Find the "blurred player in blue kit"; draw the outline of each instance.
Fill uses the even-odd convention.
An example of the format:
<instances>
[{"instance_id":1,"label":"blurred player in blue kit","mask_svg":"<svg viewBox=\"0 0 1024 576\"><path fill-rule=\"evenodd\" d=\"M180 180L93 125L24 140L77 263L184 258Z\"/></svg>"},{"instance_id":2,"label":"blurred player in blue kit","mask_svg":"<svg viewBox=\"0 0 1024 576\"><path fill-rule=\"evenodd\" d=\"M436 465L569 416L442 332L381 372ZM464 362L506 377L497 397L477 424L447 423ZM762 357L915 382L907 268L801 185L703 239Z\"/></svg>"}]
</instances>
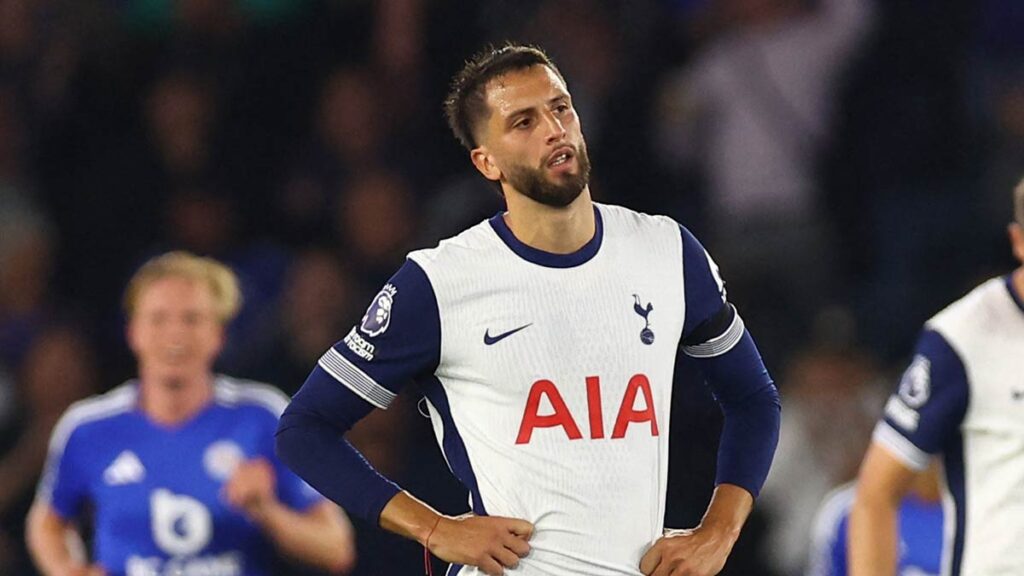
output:
<instances>
[{"instance_id":1,"label":"blurred player in blue kit","mask_svg":"<svg viewBox=\"0 0 1024 576\"><path fill-rule=\"evenodd\" d=\"M896 574L897 508L916 471L925 467L933 454L941 455L944 471L945 528L942 576L1007 576L1024 574L1024 358L1024 181L1014 191L1015 220L1008 229L1013 254L1023 264L1010 274L988 280L926 322L913 359L886 407L862 466L850 524L850 573L854 576L884 576Z\"/></svg>"},{"instance_id":2,"label":"blurred player in blue kit","mask_svg":"<svg viewBox=\"0 0 1024 576\"><path fill-rule=\"evenodd\" d=\"M916 475L898 510L899 534L897 572L898 576L939 576L942 550L943 517L940 482L940 467L936 461L923 472ZM806 576L847 576L849 572L849 518L856 492L856 483L850 482L835 489L825 498L816 518L812 534L811 551Z\"/></svg>"},{"instance_id":3,"label":"blurred player in blue kit","mask_svg":"<svg viewBox=\"0 0 1024 576\"><path fill-rule=\"evenodd\" d=\"M589 575L713 575L722 569L768 472L778 438L780 408L777 391L740 316L729 302L716 265L690 232L671 219L592 202L589 187L590 164L579 120L563 77L543 52L533 47L510 45L477 54L456 77L446 107L450 126L467 149L474 168L501 188L508 209L429 250L415 251L374 299L362 322L324 354L280 420L277 448L283 460L318 490L353 513L418 543L451 565L447 574ZM377 473L343 438L345 431L374 408L386 409L403 387L413 381L424 396L438 442L451 469L468 490L472 515L445 517ZM664 528L668 467L669 411L675 362L679 348L699 362L725 414L714 494L701 524L690 531Z\"/></svg>"},{"instance_id":4,"label":"blurred player in blue kit","mask_svg":"<svg viewBox=\"0 0 1024 576\"><path fill-rule=\"evenodd\" d=\"M35 563L45 576L201 576L259 576L269 574L276 549L290 557L336 574L348 570L355 561L351 528L339 508L314 492L279 462L273 453L273 434L288 398L272 387L214 374L211 368L223 345L226 326L241 305L235 274L216 261L176 251L150 260L135 274L126 291L127 339L137 360L139 377L105 394L75 403L54 428L44 475L28 519L27 540ZM90 510L94 542L91 564L72 544L85 511Z\"/></svg>"}]
</instances>

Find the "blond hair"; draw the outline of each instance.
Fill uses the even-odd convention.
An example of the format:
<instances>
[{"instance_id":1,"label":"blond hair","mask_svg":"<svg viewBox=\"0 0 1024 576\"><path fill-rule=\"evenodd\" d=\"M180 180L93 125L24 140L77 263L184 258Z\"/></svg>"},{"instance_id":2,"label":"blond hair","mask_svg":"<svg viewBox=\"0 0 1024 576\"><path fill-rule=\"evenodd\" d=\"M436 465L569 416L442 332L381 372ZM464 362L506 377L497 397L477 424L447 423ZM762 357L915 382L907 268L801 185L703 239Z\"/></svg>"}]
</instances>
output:
<instances>
[{"instance_id":1,"label":"blond hair","mask_svg":"<svg viewBox=\"0 0 1024 576\"><path fill-rule=\"evenodd\" d=\"M217 318L223 324L230 322L237 314L241 306L242 299L237 278L230 268L215 259L197 256L186 251L174 251L152 258L142 265L129 281L123 300L124 311L129 319L134 315L141 294L154 282L169 277L181 278L205 284L213 297Z\"/></svg>"},{"instance_id":2,"label":"blond hair","mask_svg":"<svg viewBox=\"0 0 1024 576\"><path fill-rule=\"evenodd\" d=\"M1017 185L1014 190L1014 213L1016 222L1020 225L1024 227L1024 178Z\"/></svg>"}]
</instances>

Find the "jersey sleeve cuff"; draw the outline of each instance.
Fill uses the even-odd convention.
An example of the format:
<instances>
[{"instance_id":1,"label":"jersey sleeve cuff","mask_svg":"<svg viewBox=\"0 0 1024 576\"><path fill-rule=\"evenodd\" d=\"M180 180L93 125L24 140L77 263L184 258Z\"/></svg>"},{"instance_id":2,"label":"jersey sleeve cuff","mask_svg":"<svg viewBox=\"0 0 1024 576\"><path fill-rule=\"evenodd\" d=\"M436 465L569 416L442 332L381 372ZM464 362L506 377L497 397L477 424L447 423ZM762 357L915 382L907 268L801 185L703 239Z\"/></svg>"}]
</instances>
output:
<instances>
[{"instance_id":1,"label":"jersey sleeve cuff","mask_svg":"<svg viewBox=\"0 0 1024 576\"><path fill-rule=\"evenodd\" d=\"M331 348L318 360L318 365L340 383L357 395L378 408L387 409L392 402L396 398L396 394L375 381L362 370L343 356L335 348Z\"/></svg>"},{"instance_id":2,"label":"jersey sleeve cuff","mask_svg":"<svg viewBox=\"0 0 1024 576\"><path fill-rule=\"evenodd\" d=\"M910 468L917 471L925 470L930 462L931 455L919 448L897 430L886 422L882 421L876 427L873 433L873 441L881 445L888 452Z\"/></svg>"},{"instance_id":3,"label":"jersey sleeve cuff","mask_svg":"<svg viewBox=\"0 0 1024 576\"><path fill-rule=\"evenodd\" d=\"M695 358L712 358L726 353L739 343L745 332L745 326L743 321L739 314L735 314L732 322L728 328L720 335L702 343L690 346L683 346L683 351L689 356Z\"/></svg>"}]
</instances>

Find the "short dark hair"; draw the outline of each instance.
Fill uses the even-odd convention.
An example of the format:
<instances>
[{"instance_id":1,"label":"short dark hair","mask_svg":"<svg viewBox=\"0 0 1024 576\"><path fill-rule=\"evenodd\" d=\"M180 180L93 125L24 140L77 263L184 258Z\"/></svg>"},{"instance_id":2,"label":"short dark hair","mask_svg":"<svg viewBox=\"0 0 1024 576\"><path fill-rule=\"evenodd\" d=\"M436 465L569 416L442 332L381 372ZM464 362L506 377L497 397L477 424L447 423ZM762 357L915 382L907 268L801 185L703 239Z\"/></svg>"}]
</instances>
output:
<instances>
[{"instance_id":1,"label":"short dark hair","mask_svg":"<svg viewBox=\"0 0 1024 576\"><path fill-rule=\"evenodd\" d=\"M543 50L535 46L508 43L498 48L489 46L472 57L452 80L449 93L444 104L445 113L449 127L463 146L469 150L476 148L477 143L474 131L481 120L488 116L485 89L489 81L510 71L526 69L538 65L546 66L565 82L559 70Z\"/></svg>"},{"instance_id":2,"label":"short dark hair","mask_svg":"<svg viewBox=\"0 0 1024 576\"><path fill-rule=\"evenodd\" d=\"M1014 213L1016 222L1020 225L1024 227L1024 178L1017 185L1014 190Z\"/></svg>"}]
</instances>

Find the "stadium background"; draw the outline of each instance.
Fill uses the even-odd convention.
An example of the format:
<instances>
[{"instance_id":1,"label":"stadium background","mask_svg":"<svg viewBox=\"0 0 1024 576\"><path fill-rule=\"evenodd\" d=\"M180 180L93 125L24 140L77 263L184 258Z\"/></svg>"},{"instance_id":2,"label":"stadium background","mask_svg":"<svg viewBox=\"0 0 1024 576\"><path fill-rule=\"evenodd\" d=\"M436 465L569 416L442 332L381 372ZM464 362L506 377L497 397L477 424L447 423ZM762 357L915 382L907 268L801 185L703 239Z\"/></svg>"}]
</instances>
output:
<instances>
[{"instance_id":1,"label":"stadium background","mask_svg":"<svg viewBox=\"0 0 1024 576\"><path fill-rule=\"evenodd\" d=\"M1024 165L1024 7L1015 0L523 0L451 0L0 0L0 574L33 574L23 554L22 525L52 423L71 400L113 387L134 373L122 336L121 291L130 273L149 256L177 247L221 258L240 274L247 302L218 368L295 391L324 348L342 336L409 249L428 245L502 209L499 196L475 173L443 122L441 103L450 75L483 43L515 39L545 46L565 74L580 113L594 166L592 189L597 200L670 215L692 228L715 256L785 398L783 439L771 478L727 574L798 575L806 555L812 514L826 491L852 477L885 394L897 378L921 321L979 281L1013 267L1004 237L1012 188ZM446 511L462 511L464 496L448 475L413 398L354 429L352 438L383 471ZM673 444L671 523L681 526L698 518L708 494L719 415L685 361L676 382L701 401L676 405L673 426L690 441ZM413 574L422 569L416 547L359 524L361 574Z\"/></svg>"}]
</instances>

